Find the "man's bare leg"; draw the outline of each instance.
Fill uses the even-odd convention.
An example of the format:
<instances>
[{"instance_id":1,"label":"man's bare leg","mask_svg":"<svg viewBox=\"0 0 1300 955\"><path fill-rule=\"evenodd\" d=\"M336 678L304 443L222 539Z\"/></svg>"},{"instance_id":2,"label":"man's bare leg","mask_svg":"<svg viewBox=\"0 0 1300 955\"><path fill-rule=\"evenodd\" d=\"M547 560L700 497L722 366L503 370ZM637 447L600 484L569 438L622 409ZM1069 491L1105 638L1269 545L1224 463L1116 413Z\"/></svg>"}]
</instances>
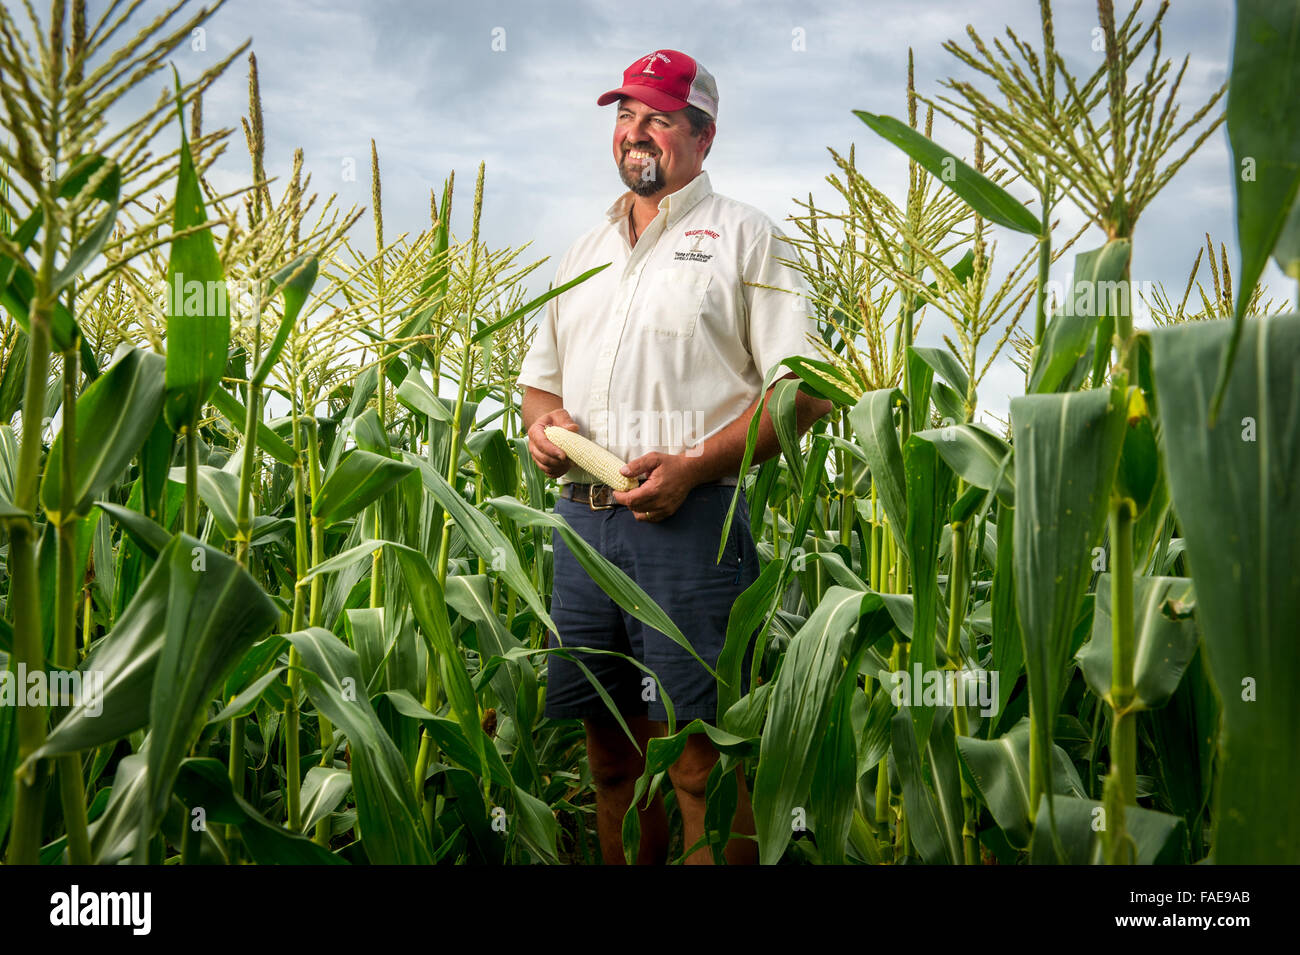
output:
<instances>
[{"instance_id":1,"label":"man's bare leg","mask_svg":"<svg viewBox=\"0 0 1300 955\"><path fill-rule=\"evenodd\" d=\"M637 752L619 725L611 718L583 720L586 731L588 760L597 794L597 825L603 860L606 865L625 865L622 844L622 822L633 797L636 781L644 770L644 755L649 738L662 734L646 716L626 717L628 727L636 738L641 751ZM639 865L665 864L669 844L667 818L661 795L656 794L649 807L639 810L641 838L637 859Z\"/></svg>"},{"instance_id":2,"label":"man's bare leg","mask_svg":"<svg viewBox=\"0 0 1300 955\"><path fill-rule=\"evenodd\" d=\"M719 753L705 734L695 734L687 738L687 745L681 756L668 770L674 788L683 823L684 846L688 848L704 837L707 781L712 768L719 758ZM738 804L731 828L733 833L751 835L756 832L751 803L742 767L737 765ZM753 839L731 838L723 852L729 865L751 865L758 863L758 846ZM684 863L711 865L713 861L711 850L705 845L688 855ZM656 724L660 735L667 734L667 724L661 722Z\"/></svg>"}]
</instances>

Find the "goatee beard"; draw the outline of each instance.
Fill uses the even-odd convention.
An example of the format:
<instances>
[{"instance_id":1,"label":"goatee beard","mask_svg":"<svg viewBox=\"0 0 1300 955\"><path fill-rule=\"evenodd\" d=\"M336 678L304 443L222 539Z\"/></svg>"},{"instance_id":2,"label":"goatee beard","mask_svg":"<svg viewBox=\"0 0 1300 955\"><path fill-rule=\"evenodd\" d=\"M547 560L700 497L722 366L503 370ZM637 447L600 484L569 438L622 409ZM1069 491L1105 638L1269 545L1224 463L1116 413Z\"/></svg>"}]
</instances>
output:
<instances>
[{"instance_id":1,"label":"goatee beard","mask_svg":"<svg viewBox=\"0 0 1300 955\"><path fill-rule=\"evenodd\" d=\"M657 163L651 163L653 174L649 179L644 178L646 166L642 165L631 170L625 160L619 167L620 175L623 182L635 195L644 197L653 195L664 188L665 182L662 177L660 169Z\"/></svg>"}]
</instances>

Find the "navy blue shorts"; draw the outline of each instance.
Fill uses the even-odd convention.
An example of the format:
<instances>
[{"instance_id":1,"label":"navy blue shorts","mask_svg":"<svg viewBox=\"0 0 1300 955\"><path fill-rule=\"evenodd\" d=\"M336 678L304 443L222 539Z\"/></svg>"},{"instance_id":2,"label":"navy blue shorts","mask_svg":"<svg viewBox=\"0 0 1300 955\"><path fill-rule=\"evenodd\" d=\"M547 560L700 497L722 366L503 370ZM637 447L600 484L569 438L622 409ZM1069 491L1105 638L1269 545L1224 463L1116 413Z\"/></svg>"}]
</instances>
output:
<instances>
[{"instance_id":1,"label":"navy blue shorts","mask_svg":"<svg viewBox=\"0 0 1300 955\"><path fill-rule=\"evenodd\" d=\"M555 510L579 535L638 584L674 621L704 661L714 668L725 641L728 620L734 600L758 577L759 567L745 496L741 493L721 561L717 560L719 541L735 487L710 483L694 488L674 515L660 522L638 522L627 507L593 511L588 504L559 498ZM587 648L616 651L634 658L653 670L672 702L679 727L696 718L716 723L717 685L713 677L677 643L628 614L600 589L578 562L557 531L553 533L554 568L551 613L566 649ZM611 697L623 716L644 715L666 723L667 713L657 687L643 670L617 656L576 652L580 659ZM546 718L612 718L603 700L574 661L549 653L545 714ZM752 645L742 668L742 693L747 692ZM561 646L551 632L549 647Z\"/></svg>"}]
</instances>

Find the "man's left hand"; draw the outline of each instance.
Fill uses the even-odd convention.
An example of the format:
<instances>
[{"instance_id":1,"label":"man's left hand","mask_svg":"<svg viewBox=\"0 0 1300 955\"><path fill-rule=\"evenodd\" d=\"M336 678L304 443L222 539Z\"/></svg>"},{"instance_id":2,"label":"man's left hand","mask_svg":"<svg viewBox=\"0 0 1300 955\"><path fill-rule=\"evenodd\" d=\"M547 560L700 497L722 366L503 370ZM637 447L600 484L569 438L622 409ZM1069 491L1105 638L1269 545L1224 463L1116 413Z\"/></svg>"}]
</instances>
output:
<instances>
[{"instance_id":1,"label":"man's left hand","mask_svg":"<svg viewBox=\"0 0 1300 955\"><path fill-rule=\"evenodd\" d=\"M678 509L697 482L689 459L684 455L650 452L629 462L622 472L629 476L642 475L645 479L640 486L630 491L613 493L613 500L630 508L638 521L659 522L667 519Z\"/></svg>"}]
</instances>

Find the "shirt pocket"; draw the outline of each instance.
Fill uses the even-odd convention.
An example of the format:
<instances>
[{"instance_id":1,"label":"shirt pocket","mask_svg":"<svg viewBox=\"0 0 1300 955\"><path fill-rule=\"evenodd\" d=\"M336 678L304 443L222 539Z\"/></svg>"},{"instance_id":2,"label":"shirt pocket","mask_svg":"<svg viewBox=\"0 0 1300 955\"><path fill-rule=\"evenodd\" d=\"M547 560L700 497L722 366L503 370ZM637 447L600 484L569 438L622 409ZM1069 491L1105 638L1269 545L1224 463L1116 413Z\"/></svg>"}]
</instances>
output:
<instances>
[{"instance_id":1,"label":"shirt pocket","mask_svg":"<svg viewBox=\"0 0 1300 955\"><path fill-rule=\"evenodd\" d=\"M711 278L710 272L685 267L667 267L652 272L643 301L644 327L648 333L680 338L689 338L693 336Z\"/></svg>"}]
</instances>

